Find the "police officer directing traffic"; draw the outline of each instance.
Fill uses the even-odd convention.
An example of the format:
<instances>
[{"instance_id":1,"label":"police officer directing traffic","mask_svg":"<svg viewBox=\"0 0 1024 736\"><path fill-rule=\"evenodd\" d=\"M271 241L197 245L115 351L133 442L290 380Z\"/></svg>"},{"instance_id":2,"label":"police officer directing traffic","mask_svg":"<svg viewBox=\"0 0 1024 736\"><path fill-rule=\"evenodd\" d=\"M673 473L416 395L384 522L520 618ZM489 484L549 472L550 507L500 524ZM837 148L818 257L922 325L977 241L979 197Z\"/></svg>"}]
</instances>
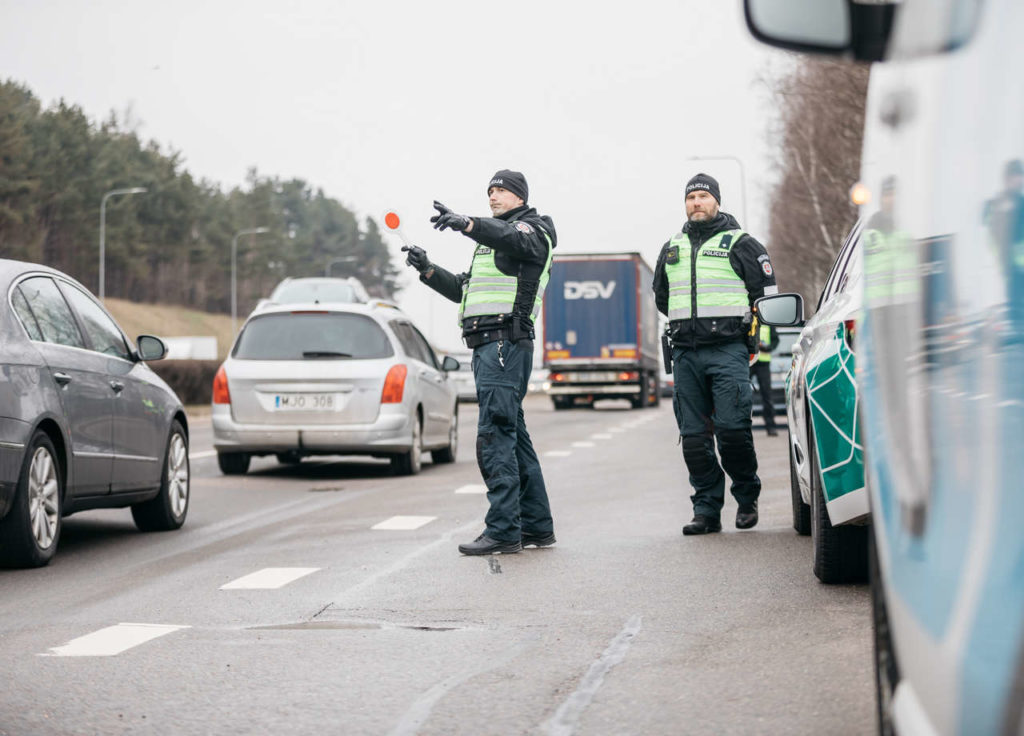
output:
<instances>
[{"instance_id":1,"label":"police officer directing traffic","mask_svg":"<svg viewBox=\"0 0 1024 736\"><path fill-rule=\"evenodd\" d=\"M685 190L686 224L662 248L656 266L653 286L658 310L668 316L674 381L674 407L693 496L694 519L682 529L687 536L721 531L720 513L724 504L725 472L732 480L731 491L738 504L735 525L742 530L757 525L760 485L751 429L752 390L748 374L752 304L757 297L777 293L774 271L765 248L742 229L733 216L720 210L721 197L717 180L700 172L688 182ZM716 437L721 464L714 452Z\"/></svg>"},{"instance_id":2,"label":"police officer directing traffic","mask_svg":"<svg viewBox=\"0 0 1024 736\"><path fill-rule=\"evenodd\" d=\"M470 556L520 552L526 546L546 547L556 543L547 492L539 462L525 424L522 401L525 396L533 362L534 321L539 312L557 237L552 220L527 205L529 191L525 177L519 172L501 169L491 178L487 190L492 217L471 217L455 213L437 201L433 202L438 214L430 219L436 229L457 231L477 243L469 272L454 274L430 262L423 248L408 245L407 263L419 271L421 281L452 301L460 303L459 317L464 341L473 350L472 365L479 404L477 459L486 486L489 504L484 531L475 541L459 545L459 552Z\"/></svg>"}]
</instances>

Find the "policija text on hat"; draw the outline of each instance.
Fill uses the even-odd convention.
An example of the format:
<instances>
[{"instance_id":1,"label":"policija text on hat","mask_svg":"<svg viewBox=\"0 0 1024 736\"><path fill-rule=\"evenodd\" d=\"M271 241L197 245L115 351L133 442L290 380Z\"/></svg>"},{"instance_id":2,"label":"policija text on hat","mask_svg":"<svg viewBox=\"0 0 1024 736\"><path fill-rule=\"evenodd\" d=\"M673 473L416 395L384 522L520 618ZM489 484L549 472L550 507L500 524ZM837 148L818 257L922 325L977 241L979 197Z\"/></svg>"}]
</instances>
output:
<instances>
[{"instance_id":1,"label":"policija text on hat","mask_svg":"<svg viewBox=\"0 0 1024 736\"><path fill-rule=\"evenodd\" d=\"M717 180L701 172L688 181L685 191L686 224L662 247L655 270L653 286L658 309L668 317L674 385L673 403L692 490L693 520L682 528L684 536L721 532L720 516L724 503L725 473L732 479L731 491L738 504L735 523L738 529L752 529L758 522L757 502L761 489L751 429L752 392L749 376L749 337L754 301L764 295L778 293L774 273L766 248L743 230L733 216L720 210L721 197ZM715 453L715 438L721 463Z\"/></svg>"},{"instance_id":2,"label":"policija text on hat","mask_svg":"<svg viewBox=\"0 0 1024 736\"><path fill-rule=\"evenodd\" d=\"M527 205L529 191L525 177L519 172L501 169L489 181L487 191L492 217L471 217L455 213L435 200L436 215L430 219L436 229L457 231L475 243L469 272L454 274L430 262L424 249L408 245L406 263L420 272L420 280L443 296L460 304L459 317L464 341L473 351L472 364L479 406L476 458L486 486L489 508L485 518L485 531L472 542L459 545L459 552L470 556L520 552L526 546L546 547L556 543L547 493L539 461L525 424L522 400L526 393L533 362L534 321L539 313L557 238L552 220Z\"/></svg>"}]
</instances>

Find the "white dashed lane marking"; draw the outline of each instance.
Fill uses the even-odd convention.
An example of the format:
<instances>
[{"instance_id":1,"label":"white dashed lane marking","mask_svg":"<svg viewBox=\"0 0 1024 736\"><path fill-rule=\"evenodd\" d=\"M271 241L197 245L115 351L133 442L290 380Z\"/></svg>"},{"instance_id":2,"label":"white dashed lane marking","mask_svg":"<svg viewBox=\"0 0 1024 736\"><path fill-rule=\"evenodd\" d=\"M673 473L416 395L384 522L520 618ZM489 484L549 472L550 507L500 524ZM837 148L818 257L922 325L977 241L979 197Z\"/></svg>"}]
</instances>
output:
<instances>
[{"instance_id":1,"label":"white dashed lane marking","mask_svg":"<svg viewBox=\"0 0 1024 736\"><path fill-rule=\"evenodd\" d=\"M549 451L544 453L544 457L567 457L573 454L569 451L555 450L553 451Z\"/></svg>"},{"instance_id":2,"label":"white dashed lane marking","mask_svg":"<svg viewBox=\"0 0 1024 736\"><path fill-rule=\"evenodd\" d=\"M432 516L394 516L371 527L374 530L413 530L418 529L435 520L438 517Z\"/></svg>"},{"instance_id":3,"label":"white dashed lane marking","mask_svg":"<svg viewBox=\"0 0 1024 736\"><path fill-rule=\"evenodd\" d=\"M320 570L320 568L266 568L237 579L221 586L221 590L240 589L278 589L300 578Z\"/></svg>"},{"instance_id":4,"label":"white dashed lane marking","mask_svg":"<svg viewBox=\"0 0 1024 736\"><path fill-rule=\"evenodd\" d=\"M599 433L591 436L591 439L598 440L605 440L612 439L612 435L609 433Z\"/></svg>"},{"instance_id":5,"label":"white dashed lane marking","mask_svg":"<svg viewBox=\"0 0 1024 736\"><path fill-rule=\"evenodd\" d=\"M51 648L49 653L39 656L62 656L73 657L96 656L113 656L154 639L190 626L131 623L120 623L74 639L62 646Z\"/></svg>"},{"instance_id":6,"label":"white dashed lane marking","mask_svg":"<svg viewBox=\"0 0 1024 736\"><path fill-rule=\"evenodd\" d=\"M217 453L214 449L209 451L202 451L189 454L189 460L195 460L210 457L217 455Z\"/></svg>"},{"instance_id":7,"label":"white dashed lane marking","mask_svg":"<svg viewBox=\"0 0 1024 736\"><path fill-rule=\"evenodd\" d=\"M572 442L573 447L583 448L594 447L595 443L591 442L583 441Z\"/></svg>"},{"instance_id":8,"label":"white dashed lane marking","mask_svg":"<svg viewBox=\"0 0 1024 736\"><path fill-rule=\"evenodd\" d=\"M461 487L455 490L455 494L485 494L487 490L486 486L481 484L469 484Z\"/></svg>"}]
</instances>

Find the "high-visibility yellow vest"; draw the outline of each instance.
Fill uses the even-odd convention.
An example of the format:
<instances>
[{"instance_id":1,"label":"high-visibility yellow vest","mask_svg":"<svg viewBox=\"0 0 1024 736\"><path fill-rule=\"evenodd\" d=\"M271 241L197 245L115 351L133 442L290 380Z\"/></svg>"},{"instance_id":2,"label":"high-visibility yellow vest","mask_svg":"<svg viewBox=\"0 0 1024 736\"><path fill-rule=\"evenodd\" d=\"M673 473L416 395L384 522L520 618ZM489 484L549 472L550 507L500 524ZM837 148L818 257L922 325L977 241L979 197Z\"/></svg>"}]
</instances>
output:
<instances>
[{"instance_id":1,"label":"high-visibility yellow vest","mask_svg":"<svg viewBox=\"0 0 1024 736\"><path fill-rule=\"evenodd\" d=\"M717 233L700 246L694 259L688 235L680 231L671 240L669 246L670 257L666 262L666 273L669 289L668 315L670 320L689 319L694 316L698 318L743 317L750 311L749 297L745 283L732 267L729 260L729 252L732 245L744 235L744 231L737 229ZM677 260L671 257L673 248L678 256ZM695 260L696 268L692 270L691 265Z\"/></svg>"},{"instance_id":2,"label":"high-visibility yellow vest","mask_svg":"<svg viewBox=\"0 0 1024 736\"><path fill-rule=\"evenodd\" d=\"M470 270L470 277L464 287L459 314L460 325L468 318L495 315L500 316L509 315L513 312L520 283L516 276L510 276L500 271L496 265L493 249L483 245L477 245ZM553 251L551 237L541 229L541 231L549 247L546 261L540 276L538 287L530 317L535 321L540 311L544 291L549 278Z\"/></svg>"},{"instance_id":3,"label":"high-visibility yellow vest","mask_svg":"<svg viewBox=\"0 0 1024 736\"><path fill-rule=\"evenodd\" d=\"M771 340L771 328L767 325L760 325L759 341L765 344L770 344ZM770 362L771 358L771 354L770 351L760 351L758 357L758 362Z\"/></svg>"}]
</instances>

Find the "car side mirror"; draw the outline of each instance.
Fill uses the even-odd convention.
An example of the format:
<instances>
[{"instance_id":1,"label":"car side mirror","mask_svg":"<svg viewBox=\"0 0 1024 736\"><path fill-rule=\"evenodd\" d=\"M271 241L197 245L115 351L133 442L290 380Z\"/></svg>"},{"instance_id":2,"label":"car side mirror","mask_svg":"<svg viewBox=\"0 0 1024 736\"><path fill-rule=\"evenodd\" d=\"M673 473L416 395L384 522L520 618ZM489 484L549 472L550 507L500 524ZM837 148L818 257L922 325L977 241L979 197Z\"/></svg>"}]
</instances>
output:
<instances>
[{"instance_id":1,"label":"car side mirror","mask_svg":"<svg viewBox=\"0 0 1024 736\"><path fill-rule=\"evenodd\" d=\"M459 361L450 355L446 355L442 362L442 370L446 372L451 372L458 371L461 365Z\"/></svg>"},{"instance_id":2,"label":"car side mirror","mask_svg":"<svg viewBox=\"0 0 1024 736\"><path fill-rule=\"evenodd\" d=\"M862 0L744 0L746 26L757 40L770 45L790 50L820 54L848 56L861 61L880 61L885 57L894 19L896 8L900 3L893 0L875 0L869 3Z\"/></svg>"},{"instance_id":3,"label":"car side mirror","mask_svg":"<svg viewBox=\"0 0 1024 736\"><path fill-rule=\"evenodd\" d=\"M772 326L798 326L803 324L803 300L801 295L796 293L787 293L762 297L756 300L754 305L761 323Z\"/></svg>"},{"instance_id":4,"label":"car side mirror","mask_svg":"<svg viewBox=\"0 0 1024 736\"><path fill-rule=\"evenodd\" d=\"M165 344L160 338L149 335L140 335L136 341L137 350L140 360L145 361L154 361L163 359L167 353L167 349Z\"/></svg>"}]
</instances>

